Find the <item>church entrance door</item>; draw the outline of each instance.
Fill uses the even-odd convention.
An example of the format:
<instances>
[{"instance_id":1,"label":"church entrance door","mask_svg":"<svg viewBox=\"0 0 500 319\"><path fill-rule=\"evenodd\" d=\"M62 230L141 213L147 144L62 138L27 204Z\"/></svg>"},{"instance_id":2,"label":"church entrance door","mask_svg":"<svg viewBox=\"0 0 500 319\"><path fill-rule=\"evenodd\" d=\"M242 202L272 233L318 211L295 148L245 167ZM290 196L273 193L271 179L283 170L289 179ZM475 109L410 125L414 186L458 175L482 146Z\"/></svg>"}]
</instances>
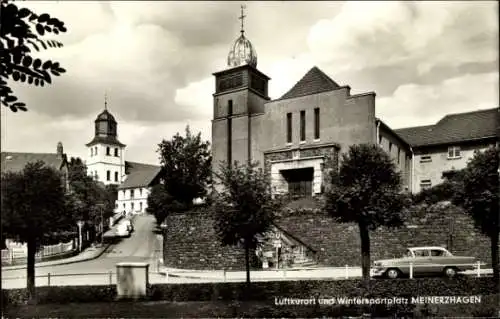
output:
<instances>
[{"instance_id":1,"label":"church entrance door","mask_svg":"<svg viewBox=\"0 0 500 319\"><path fill-rule=\"evenodd\" d=\"M307 167L309 168L292 169L280 171L288 184L288 192L291 197L312 197L312 186L313 182L314 170L312 167Z\"/></svg>"}]
</instances>

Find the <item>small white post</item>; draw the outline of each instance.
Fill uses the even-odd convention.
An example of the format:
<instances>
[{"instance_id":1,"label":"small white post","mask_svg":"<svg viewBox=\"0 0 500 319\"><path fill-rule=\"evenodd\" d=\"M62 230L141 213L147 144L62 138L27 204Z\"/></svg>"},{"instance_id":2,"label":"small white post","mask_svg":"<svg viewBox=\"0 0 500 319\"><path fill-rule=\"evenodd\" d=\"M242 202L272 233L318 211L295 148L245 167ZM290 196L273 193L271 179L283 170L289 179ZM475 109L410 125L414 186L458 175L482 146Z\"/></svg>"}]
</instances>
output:
<instances>
[{"instance_id":1,"label":"small white post","mask_svg":"<svg viewBox=\"0 0 500 319\"><path fill-rule=\"evenodd\" d=\"M481 273L480 267L480 263L481 265L480 261L477 261L477 277L480 277L480 271Z\"/></svg>"},{"instance_id":2,"label":"small white post","mask_svg":"<svg viewBox=\"0 0 500 319\"><path fill-rule=\"evenodd\" d=\"M48 286L50 286L50 277L51 279L50 274L49 272L47 276L48 280Z\"/></svg>"},{"instance_id":3,"label":"small white post","mask_svg":"<svg viewBox=\"0 0 500 319\"><path fill-rule=\"evenodd\" d=\"M227 276L226 269L223 270L223 274L224 284L227 280Z\"/></svg>"},{"instance_id":4,"label":"small white post","mask_svg":"<svg viewBox=\"0 0 500 319\"><path fill-rule=\"evenodd\" d=\"M286 278L286 268L283 268L283 278Z\"/></svg>"},{"instance_id":5,"label":"small white post","mask_svg":"<svg viewBox=\"0 0 500 319\"><path fill-rule=\"evenodd\" d=\"M112 271L110 271L109 274L109 284L112 285Z\"/></svg>"},{"instance_id":6,"label":"small white post","mask_svg":"<svg viewBox=\"0 0 500 319\"><path fill-rule=\"evenodd\" d=\"M410 262L409 275L410 279L413 279L413 264L414 263Z\"/></svg>"},{"instance_id":7,"label":"small white post","mask_svg":"<svg viewBox=\"0 0 500 319\"><path fill-rule=\"evenodd\" d=\"M345 279L348 279L349 277L349 268L347 264L345 266Z\"/></svg>"}]
</instances>

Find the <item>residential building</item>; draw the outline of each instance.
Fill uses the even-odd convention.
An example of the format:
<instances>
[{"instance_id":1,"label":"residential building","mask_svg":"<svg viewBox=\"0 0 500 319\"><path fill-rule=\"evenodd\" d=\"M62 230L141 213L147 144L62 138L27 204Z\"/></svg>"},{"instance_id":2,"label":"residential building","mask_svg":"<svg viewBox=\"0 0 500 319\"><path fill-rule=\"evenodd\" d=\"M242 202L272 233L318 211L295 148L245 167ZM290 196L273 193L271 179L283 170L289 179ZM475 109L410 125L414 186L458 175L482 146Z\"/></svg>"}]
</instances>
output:
<instances>
[{"instance_id":1,"label":"residential building","mask_svg":"<svg viewBox=\"0 0 500 319\"><path fill-rule=\"evenodd\" d=\"M126 162L126 179L118 188L118 198L116 202L116 212L124 212L127 214L137 214L146 212L147 206L147 200L151 191L151 187L160 182L159 174L161 169L160 166L131 162Z\"/></svg>"},{"instance_id":2,"label":"residential building","mask_svg":"<svg viewBox=\"0 0 500 319\"><path fill-rule=\"evenodd\" d=\"M470 112L449 114L433 125L404 128L395 131L399 136L410 144L414 153L412 191L417 192L423 189L429 188L442 182L444 177L455 170L459 170L465 167L476 151L483 151L498 142L497 134L500 122L499 113L499 108L493 108Z\"/></svg>"},{"instance_id":3,"label":"residential building","mask_svg":"<svg viewBox=\"0 0 500 319\"><path fill-rule=\"evenodd\" d=\"M46 165L54 168L61 173L61 182L65 190L69 191L68 168L68 163L67 156L64 152L62 143L58 141L55 153L36 153L14 152L1 152L1 172L21 172L28 163L34 163L41 160Z\"/></svg>"}]
</instances>

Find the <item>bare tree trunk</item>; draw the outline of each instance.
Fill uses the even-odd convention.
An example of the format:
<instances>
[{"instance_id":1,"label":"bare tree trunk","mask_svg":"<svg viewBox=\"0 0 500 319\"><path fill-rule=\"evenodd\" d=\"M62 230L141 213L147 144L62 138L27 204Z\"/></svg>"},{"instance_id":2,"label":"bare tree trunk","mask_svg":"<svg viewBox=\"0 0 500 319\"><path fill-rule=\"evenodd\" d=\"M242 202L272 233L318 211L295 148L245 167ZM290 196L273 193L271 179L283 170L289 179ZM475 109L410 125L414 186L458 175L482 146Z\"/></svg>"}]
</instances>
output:
<instances>
[{"instance_id":1,"label":"bare tree trunk","mask_svg":"<svg viewBox=\"0 0 500 319\"><path fill-rule=\"evenodd\" d=\"M36 243L36 238L30 237L27 242L27 283L28 301L32 303L36 300L35 289L35 265Z\"/></svg>"},{"instance_id":2,"label":"bare tree trunk","mask_svg":"<svg viewBox=\"0 0 500 319\"><path fill-rule=\"evenodd\" d=\"M494 279L497 284L497 286L499 285L500 277L499 253L499 236L498 232L497 232L492 235L491 240L491 255L493 274Z\"/></svg>"},{"instance_id":3,"label":"bare tree trunk","mask_svg":"<svg viewBox=\"0 0 500 319\"><path fill-rule=\"evenodd\" d=\"M248 245L245 240L245 257L246 275L246 281L248 287L250 284L250 265L249 250L249 245Z\"/></svg>"},{"instance_id":4,"label":"bare tree trunk","mask_svg":"<svg viewBox=\"0 0 500 319\"><path fill-rule=\"evenodd\" d=\"M362 259L361 257L362 269L362 277L366 288L369 288L370 274L370 246L369 231L367 227L364 223L359 223L359 227L361 243L361 251Z\"/></svg>"}]
</instances>

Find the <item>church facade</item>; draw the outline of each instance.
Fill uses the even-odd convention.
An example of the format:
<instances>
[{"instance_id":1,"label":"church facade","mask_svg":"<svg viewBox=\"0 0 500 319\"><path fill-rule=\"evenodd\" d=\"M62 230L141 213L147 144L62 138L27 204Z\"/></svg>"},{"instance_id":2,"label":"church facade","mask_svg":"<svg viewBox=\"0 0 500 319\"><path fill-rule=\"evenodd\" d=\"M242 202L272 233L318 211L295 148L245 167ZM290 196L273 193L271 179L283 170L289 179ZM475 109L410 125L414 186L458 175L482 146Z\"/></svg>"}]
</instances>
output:
<instances>
[{"instance_id":1,"label":"church facade","mask_svg":"<svg viewBox=\"0 0 500 319\"><path fill-rule=\"evenodd\" d=\"M288 92L276 99L271 99L268 94L269 77L257 69L257 56L254 48L242 31L229 52L226 70L214 73L216 89L213 98L212 140L213 170L217 171L222 163L243 163L256 162L270 175L273 193L297 196L315 196L321 194L328 185L329 172L339 169L339 162L343 153L347 152L351 145L364 143L377 144L385 150L393 160L403 179L403 191L416 192L441 182L446 171L462 169L475 150L481 150L495 143L498 126L498 108L478 111L481 116L471 116L456 114L445 117L461 118L460 125L451 120L445 125L436 124L434 133L425 131L432 126L393 130L376 116L376 92L352 94L350 86L338 84L317 67L311 68ZM436 161L439 154L435 156L435 165L431 164L425 169L420 169L420 155L432 156L439 153L454 155L443 157L446 164Z\"/></svg>"}]
</instances>

